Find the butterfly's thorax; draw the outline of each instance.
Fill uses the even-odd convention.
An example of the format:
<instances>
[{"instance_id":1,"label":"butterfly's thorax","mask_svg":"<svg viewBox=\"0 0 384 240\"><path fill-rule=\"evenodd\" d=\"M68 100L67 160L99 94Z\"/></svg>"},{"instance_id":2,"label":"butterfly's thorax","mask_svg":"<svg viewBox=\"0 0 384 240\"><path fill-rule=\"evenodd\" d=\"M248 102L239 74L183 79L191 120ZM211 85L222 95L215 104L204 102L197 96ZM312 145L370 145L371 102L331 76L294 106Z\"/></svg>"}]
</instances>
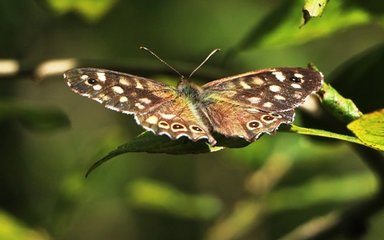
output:
<instances>
[{"instance_id":1,"label":"butterfly's thorax","mask_svg":"<svg viewBox=\"0 0 384 240\"><path fill-rule=\"evenodd\" d=\"M203 91L201 87L196 84L193 83L186 79L182 79L177 86L177 90L179 95L182 97L187 98L191 103L196 104L200 102Z\"/></svg>"},{"instance_id":2,"label":"butterfly's thorax","mask_svg":"<svg viewBox=\"0 0 384 240\"><path fill-rule=\"evenodd\" d=\"M211 130L209 119L206 118L206 115L203 110L204 108L202 98L204 94L204 90L198 85L193 83L186 79L182 79L177 86L177 91L179 96L187 100L187 103L190 110L193 114L196 119L208 130Z\"/></svg>"}]
</instances>

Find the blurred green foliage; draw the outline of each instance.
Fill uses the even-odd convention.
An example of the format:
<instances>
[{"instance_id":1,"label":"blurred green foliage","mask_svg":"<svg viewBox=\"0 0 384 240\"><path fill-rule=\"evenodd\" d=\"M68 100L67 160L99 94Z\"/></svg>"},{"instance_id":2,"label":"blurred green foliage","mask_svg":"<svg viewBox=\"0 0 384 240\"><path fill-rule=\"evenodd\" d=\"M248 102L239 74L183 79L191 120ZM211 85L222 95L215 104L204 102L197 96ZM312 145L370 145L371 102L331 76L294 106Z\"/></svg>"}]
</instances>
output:
<instances>
[{"instance_id":1,"label":"blurred green foliage","mask_svg":"<svg viewBox=\"0 0 384 240\"><path fill-rule=\"evenodd\" d=\"M5 121L10 120L17 121L23 125L23 127L27 128L31 130L42 131L51 131L60 128L64 127L68 127L70 122L66 114L58 109L54 108L45 108L32 106L28 106L30 103L24 103L10 102L5 101L0 103L0 121Z\"/></svg>"},{"instance_id":2,"label":"blurred green foliage","mask_svg":"<svg viewBox=\"0 0 384 240\"><path fill-rule=\"evenodd\" d=\"M50 239L42 233L38 232L39 231L29 229L15 219L14 219L10 216L2 211L0 211L0 239L15 240L45 240Z\"/></svg>"},{"instance_id":3,"label":"blurred green foliage","mask_svg":"<svg viewBox=\"0 0 384 240\"><path fill-rule=\"evenodd\" d=\"M64 14L72 11L80 13L84 18L86 20L92 22L99 20L116 4L116 0L76 0L78 1L70 0L47 0L47 4L58 14Z\"/></svg>"},{"instance_id":4,"label":"blurred green foliage","mask_svg":"<svg viewBox=\"0 0 384 240\"><path fill-rule=\"evenodd\" d=\"M314 18L301 27L303 1L279 0L199 1L138 1L82 0L78 1L32 0L0 1L0 59L13 59L19 63L20 71L13 75L0 76L0 219L0 239L189 239L280 239L312 220L340 212L363 199L374 196L380 185L375 180L370 163L365 165L366 155L345 143L309 138L302 135L281 133L264 137L247 147L200 154L173 155L140 153L134 152L116 157L85 179L85 172L92 163L122 144L129 142L142 131L131 117L111 111L70 91L60 75L42 79L36 73L36 67L44 61L63 58L76 58L81 66L103 67L174 83L178 82L178 77L159 62L138 49L142 45L149 47L186 75L214 48L221 48L222 52L216 55L194 75L193 81L201 83L232 74L273 66L304 66L311 61L324 73L326 81L331 83L342 95L353 100L364 113L382 108L383 86L382 76L384 28L383 3L376 1L329 1L321 17ZM328 114L313 114L310 119L304 111L298 111L295 123L308 127L347 132L346 125ZM381 211L373 217L362 239L371 240L383 235L384 216ZM346 239L336 233L332 239Z\"/></svg>"},{"instance_id":5,"label":"blurred green foliage","mask_svg":"<svg viewBox=\"0 0 384 240\"><path fill-rule=\"evenodd\" d=\"M219 200L212 196L205 195L199 196L191 196L176 190L172 187L160 182L146 179L139 179L130 183L127 187L127 198L130 203L137 207L152 210L160 211L180 217L193 218L210 219L218 215L221 208L221 204Z\"/></svg>"}]
</instances>

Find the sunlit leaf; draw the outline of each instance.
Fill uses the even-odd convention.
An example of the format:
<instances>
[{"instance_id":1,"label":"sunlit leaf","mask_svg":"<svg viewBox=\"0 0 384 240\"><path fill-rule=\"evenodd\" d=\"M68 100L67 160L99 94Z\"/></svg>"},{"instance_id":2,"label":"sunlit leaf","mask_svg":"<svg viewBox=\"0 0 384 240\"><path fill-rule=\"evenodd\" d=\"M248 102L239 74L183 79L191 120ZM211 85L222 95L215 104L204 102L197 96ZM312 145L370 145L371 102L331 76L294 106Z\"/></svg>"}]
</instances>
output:
<instances>
[{"instance_id":1,"label":"sunlit leaf","mask_svg":"<svg viewBox=\"0 0 384 240\"><path fill-rule=\"evenodd\" d=\"M322 15L325 8L329 0L306 0L304 6L302 10L303 14L302 23L303 21L302 25L305 25L310 19L314 17L318 17Z\"/></svg>"},{"instance_id":2,"label":"sunlit leaf","mask_svg":"<svg viewBox=\"0 0 384 240\"><path fill-rule=\"evenodd\" d=\"M371 113L363 115L362 117L352 122L347 126L359 139L367 144L379 150L384 151L384 109Z\"/></svg>"}]
</instances>

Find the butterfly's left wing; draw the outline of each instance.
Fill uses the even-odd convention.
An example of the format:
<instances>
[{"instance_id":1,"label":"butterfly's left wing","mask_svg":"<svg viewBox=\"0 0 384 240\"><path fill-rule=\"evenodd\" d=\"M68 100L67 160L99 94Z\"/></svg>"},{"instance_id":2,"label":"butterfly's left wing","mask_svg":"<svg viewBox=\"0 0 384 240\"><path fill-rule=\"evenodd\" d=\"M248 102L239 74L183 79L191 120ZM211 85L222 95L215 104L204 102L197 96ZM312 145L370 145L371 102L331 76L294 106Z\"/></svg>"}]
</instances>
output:
<instances>
[{"instance_id":1,"label":"butterfly's left wing","mask_svg":"<svg viewBox=\"0 0 384 240\"><path fill-rule=\"evenodd\" d=\"M74 92L92 99L104 105L109 109L127 114L133 114L138 124L158 135L166 135L173 139L175 139L185 136L194 141L205 138L212 144L216 142L210 133L210 128L198 113L198 109L189 103L188 99L182 97L177 93L176 89L163 83L146 78L124 73L109 70L94 68L77 68L66 71L64 75L68 85Z\"/></svg>"},{"instance_id":2,"label":"butterfly's left wing","mask_svg":"<svg viewBox=\"0 0 384 240\"><path fill-rule=\"evenodd\" d=\"M158 82L151 79L124 73L104 69L92 68L77 68L66 71L63 76L67 82L67 85L75 92L81 95L92 99L104 105L111 110L122 112L128 114L135 114L148 111L161 105L165 102L175 98L175 89L161 82Z\"/></svg>"},{"instance_id":3,"label":"butterfly's left wing","mask_svg":"<svg viewBox=\"0 0 384 240\"><path fill-rule=\"evenodd\" d=\"M250 141L257 139L261 133L269 133L275 131L281 123L291 124L294 117L294 109L305 101L308 96L314 92L319 90L323 80L323 76L320 72L304 68L272 68L242 74L210 82L202 86L204 93L202 100L204 106L203 111L209 120L214 130L226 136L238 136Z\"/></svg>"}]
</instances>

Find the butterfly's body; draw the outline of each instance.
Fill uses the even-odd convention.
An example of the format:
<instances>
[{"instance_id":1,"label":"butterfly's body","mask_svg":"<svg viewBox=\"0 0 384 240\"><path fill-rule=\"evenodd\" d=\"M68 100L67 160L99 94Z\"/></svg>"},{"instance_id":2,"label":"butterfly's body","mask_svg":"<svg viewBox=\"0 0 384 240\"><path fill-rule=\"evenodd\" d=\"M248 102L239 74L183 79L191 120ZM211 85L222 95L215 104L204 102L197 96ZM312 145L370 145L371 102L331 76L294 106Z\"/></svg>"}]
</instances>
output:
<instances>
[{"instance_id":1,"label":"butterfly's body","mask_svg":"<svg viewBox=\"0 0 384 240\"><path fill-rule=\"evenodd\" d=\"M294 116L294 109L299 105L312 93L318 90L322 83L323 77L321 73L310 69L300 68L277 68L255 71L213 81L201 86L195 84L186 79L182 79L176 88L145 78L128 74L107 70L91 68L80 68L67 71L65 77L69 86L76 92L105 104L110 109L129 114L134 114L138 124L158 135L168 135L172 140L185 136L195 141L205 138L211 145L215 145L216 141L211 133L215 131L228 137L240 137L250 141L256 140L261 134L274 132L281 123L291 124Z\"/></svg>"},{"instance_id":2,"label":"butterfly's body","mask_svg":"<svg viewBox=\"0 0 384 240\"><path fill-rule=\"evenodd\" d=\"M178 83L177 88L176 86L179 96L183 97L187 97L190 100L195 103L199 102L201 100L200 98L203 91L199 85L193 83L186 79L183 79Z\"/></svg>"}]
</instances>

